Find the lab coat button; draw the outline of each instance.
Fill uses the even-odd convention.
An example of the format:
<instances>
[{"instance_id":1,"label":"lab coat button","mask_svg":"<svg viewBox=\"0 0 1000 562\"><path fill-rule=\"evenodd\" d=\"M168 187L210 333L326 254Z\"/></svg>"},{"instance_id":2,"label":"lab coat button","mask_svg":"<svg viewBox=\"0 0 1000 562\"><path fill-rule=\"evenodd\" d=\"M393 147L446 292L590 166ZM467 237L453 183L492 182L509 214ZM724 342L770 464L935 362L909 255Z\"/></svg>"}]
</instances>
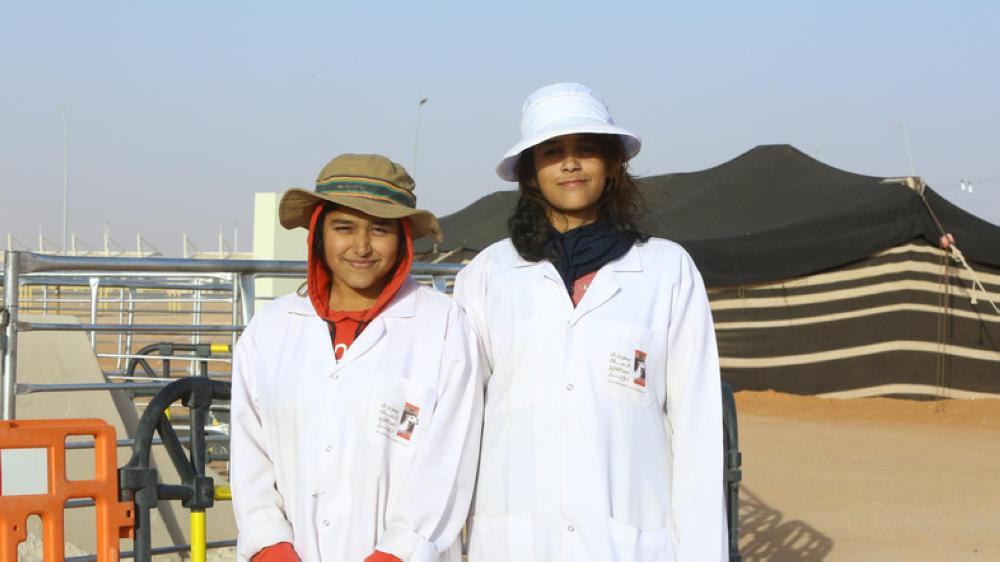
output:
<instances>
[{"instance_id":1,"label":"lab coat button","mask_svg":"<svg viewBox=\"0 0 1000 562\"><path fill-rule=\"evenodd\" d=\"M566 386L567 391L572 391L574 387L572 383L568 384Z\"/></svg>"},{"instance_id":2,"label":"lab coat button","mask_svg":"<svg viewBox=\"0 0 1000 562\"><path fill-rule=\"evenodd\" d=\"M323 520L323 524L324 526L328 526L330 525L329 520Z\"/></svg>"},{"instance_id":3,"label":"lab coat button","mask_svg":"<svg viewBox=\"0 0 1000 562\"><path fill-rule=\"evenodd\" d=\"M331 452L333 447L331 446L333 445L328 444L327 446L326 444L325 451L327 452Z\"/></svg>"},{"instance_id":4,"label":"lab coat button","mask_svg":"<svg viewBox=\"0 0 1000 562\"><path fill-rule=\"evenodd\" d=\"M575 531L575 527L571 524L567 526L567 531L572 533L573 532Z\"/></svg>"},{"instance_id":5,"label":"lab coat button","mask_svg":"<svg viewBox=\"0 0 1000 562\"><path fill-rule=\"evenodd\" d=\"M331 375L334 380L335 380L339 379L339 375L338 373L334 373Z\"/></svg>"}]
</instances>

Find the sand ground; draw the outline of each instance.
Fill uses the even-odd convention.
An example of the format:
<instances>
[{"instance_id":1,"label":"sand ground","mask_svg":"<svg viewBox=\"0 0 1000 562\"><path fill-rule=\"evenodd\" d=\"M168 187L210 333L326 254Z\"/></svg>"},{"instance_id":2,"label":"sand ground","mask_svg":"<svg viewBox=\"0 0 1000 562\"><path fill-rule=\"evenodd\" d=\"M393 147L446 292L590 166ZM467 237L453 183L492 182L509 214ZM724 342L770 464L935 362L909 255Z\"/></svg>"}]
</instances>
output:
<instances>
[{"instance_id":1,"label":"sand ground","mask_svg":"<svg viewBox=\"0 0 1000 562\"><path fill-rule=\"evenodd\" d=\"M741 494L741 551L745 561L931 561L1000 560L1000 400L926 402L885 399L835 400L793 396L770 392L737 392L740 438L744 467Z\"/></svg>"}]
</instances>

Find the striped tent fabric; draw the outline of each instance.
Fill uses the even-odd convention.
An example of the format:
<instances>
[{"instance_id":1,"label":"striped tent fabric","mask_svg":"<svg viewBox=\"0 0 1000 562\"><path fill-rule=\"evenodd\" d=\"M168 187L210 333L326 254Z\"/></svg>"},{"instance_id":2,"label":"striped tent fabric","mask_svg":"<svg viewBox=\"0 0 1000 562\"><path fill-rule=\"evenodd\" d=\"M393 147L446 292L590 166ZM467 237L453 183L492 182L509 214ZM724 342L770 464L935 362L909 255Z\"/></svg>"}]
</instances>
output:
<instances>
[{"instance_id":1,"label":"striped tent fabric","mask_svg":"<svg viewBox=\"0 0 1000 562\"><path fill-rule=\"evenodd\" d=\"M778 389L791 393L848 397L883 395L966 398L1000 395L1000 315L989 301L1000 304L1000 269L977 266L974 274L957 265L943 250L923 243L908 243L883 251L842 268L786 280L709 290L724 379L737 389ZM973 274L985 290L973 286Z\"/></svg>"}]
</instances>

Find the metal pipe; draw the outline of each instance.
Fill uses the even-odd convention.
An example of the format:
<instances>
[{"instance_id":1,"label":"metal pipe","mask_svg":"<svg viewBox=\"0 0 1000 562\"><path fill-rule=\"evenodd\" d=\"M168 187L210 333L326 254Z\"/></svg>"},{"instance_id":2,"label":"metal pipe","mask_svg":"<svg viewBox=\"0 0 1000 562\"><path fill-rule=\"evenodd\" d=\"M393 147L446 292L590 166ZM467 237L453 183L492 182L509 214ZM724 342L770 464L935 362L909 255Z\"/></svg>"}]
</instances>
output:
<instances>
[{"instance_id":1,"label":"metal pipe","mask_svg":"<svg viewBox=\"0 0 1000 562\"><path fill-rule=\"evenodd\" d=\"M194 294L195 301L192 306L192 314L191 325L197 325L201 324L201 304L200 299L202 295L200 291L196 290ZM191 343L196 344L200 342L200 332L191 332ZM197 374L197 362L192 360L189 365L190 372L193 374ZM195 279L195 284L200 284L200 279Z\"/></svg>"},{"instance_id":2,"label":"metal pipe","mask_svg":"<svg viewBox=\"0 0 1000 562\"><path fill-rule=\"evenodd\" d=\"M105 372L106 377L119 379L128 381L147 382L163 382L167 383L172 382L177 379L174 377L165 377L129 376L118 374L111 372ZM228 379L231 378L231 373L223 371L218 371L216 372L210 372L208 378Z\"/></svg>"},{"instance_id":3,"label":"metal pipe","mask_svg":"<svg viewBox=\"0 0 1000 562\"><path fill-rule=\"evenodd\" d=\"M116 368L119 369L123 368L122 361L122 355L125 351L124 349L126 332L119 332L117 337L116 346L116 351L118 355L116 362ZM118 321L120 325L125 323L125 312L124 308L119 307L118 312ZM119 297L123 302L124 298L124 289L119 287Z\"/></svg>"},{"instance_id":4,"label":"metal pipe","mask_svg":"<svg viewBox=\"0 0 1000 562\"><path fill-rule=\"evenodd\" d=\"M21 271L25 273L56 271L100 271L109 272L132 271L180 273L209 273L230 272L253 273L291 273L305 275L307 265L302 261L276 260L272 261L250 260L232 260L218 259L212 260L165 258L134 258L63 256L24 252L25 262Z\"/></svg>"},{"instance_id":5,"label":"metal pipe","mask_svg":"<svg viewBox=\"0 0 1000 562\"><path fill-rule=\"evenodd\" d=\"M90 293L91 297L90 308L90 324L97 324L97 304L100 282L100 278L96 277L90 277ZM96 352L96 331L90 331L90 340L91 346Z\"/></svg>"},{"instance_id":6,"label":"metal pipe","mask_svg":"<svg viewBox=\"0 0 1000 562\"><path fill-rule=\"evenodd\" d=\"M122 279L123 273L111 273L94 272L103 279L102 285L110 287L130 287L179 290L191 291L197 289L209 291L228 291L230 288L229 284L211 283L198 287L176 280L178 274L158 275L152 272L148 275L139 274L131 278ZM46 285L76 287L86 287L90 284L86 278L82 279L77 276L60 276L54 273L44 275L34 274L22 276L22 285ZM165 282L158 282L144 279L165 279ZM300 278L300 274L287 277Z\"/></svg>"},{"instance_id":7,"label":"metal pipe","mask_svg":"<svg viewBox=\"0 0 1000 562\"><path fill-rule=\"evenodd\" d=\"M240 297L242 318L244 323L248 324L252 318L255 311L255 277L252 275L240 275Z\"/></svg>"},{"instance_id":8,"label":"metal pipe","mask_svg":"<svg viewBox=\"0 0 1000 562\"><path fill-rule=\"evenodd\" d=\"M239 322L240 287L241 284L242 274L234 272L232 280L232 289L230 302L231 310L231 324L236 326ZM236 333L234 332L231 337L231 349L235 349L238 337Z\"/></svg>"},{"instance_id":9,"label":"metal pipe","mask_svg":"<svg viewBox=\"0 0 1000 562\"><path fill-rule=\"evenodd\" d=\"M135 326L135 301L137 290L131 287L128 290L129 299L127 319L127 325L131 326ZM133 339L133 331L125 332L126 336L125 343L125 353L132 353Z\"/></svg>"},{"instance_id":10,"label":"metal pipe","mask_svg":"<svg viewBox=\"0 0 1000 562\"><path fill-rule=\"evenodd\" d=\"M205 436L206 443L227 443L230 441L229 436L221 433L214 434ZM94 447L94 441L78 442L66 443L65 449L90 449ZM134 444L134 439L121 439L116 442L117 447L127 447L131 448ZM161 438L153 438L150 444L157 445L163 445ZM190 437L180 437L179 435L178 439L182 444L190 441Z\"/></svg>"},{"instance_id":11,"label":"metal pipe","mask_svg":"<svg viewBox=\"0 0 1000 562\"><path fill-rule=\"evenodd\" d=\"M31 331L84 331L107 332L128 331L145 333L168 334L182 333L186 334L192 331L205 332L241 332L246 326L212 325L203 325L191 326L171 324L143 324L137 325L103 324L68 324L21 321L17 323L18 331L26 332Z\"/></svg>"},{"instance_id":12,"label":"metal pipe","mask_svg":"<svg viewBox=\"0 0 1000 562\"><path fill-rule=\"evenodd\" d=\"M225 430L220 427L222 426L207 426L202 430L206 433L209 433L215 435L226 435ZM175 423L171 426L178 431L191 431L194 426L197 431L197 423L192 426L191 424L179 424ZM205 452L201 451L199 454L202 461L204 461ZM186 419L178 416L179 417L174 417L174 421ZM194 450L191 455L195 455Z\"/></svg>"},{"instance_id":13,"label":"metal pipe","mask_svg":"<svg viewBox=\"0 0 1000 562\"><path fill-rule=\"evenodd\" d=\"M0 417L4 420L14 420L16 415L15 404L17 352L18 310L18 298L20 267L20 252L6 251L4 257L4 280L3 307L0 311L0 324L3 328L2 396L0 403Z\"/></svg>"},{"instance_id":14,"label":"metal pipe","mask_svg":"<svg viewBox=\"0 0 1000 562\"><path fill-rule=\"evenodd\" d=\"M185 552L190 550L190 545L179 545L181 546L151 548L150 555L159 555ZM223 541L206 542L206 548L211 549L226 548L236 546L236 540L227 540ZM65 557L65 562L97 562L98 558L97 555L81 555L83 556ZM120 553L119 557L123 559L128 558L128 559L135 558L135 553L132 551L125 551Z\"/></svg>"},{"instance_id":15,"label":"metal pipe","mask_svg":"<svg viewBox=\"0 0 1000 562\"><path fill-rule=\"evenodd\" d=\"M173 273L203 273L288 274L300 276L306 274L306 263L302 261L280 260L249 260L157 258L134 258L67 256L59 256L29 252L20 252L24 257L22 273L62 271L113 272ZM412 270L415 275L455 275L464 267L460 264L418 262L414 264Z\"/></svg>"},{"instance_id":16,"label":"metal pipe","mask_svg":"<svg viewBox=\"0 0 1000 562\"><path fill-rule=\"evenodd\" d=\"M160 355L138 354L125 354L121 356L130 359L134 358L141 359L166 360L192 360L200 362L212 362L231 363L231 359L218 357L201 357L193 355ZM114 358L119 356L118 354L104 353L97 353L96 356L100 358Z\"/></svg>"},{"instance_id":17,"label":"metal pipe","mask_svg":"<svg viewBox=\"0 0 1000 562\"><path fill-rule=\"evenodd\" d=\"M190 533L191 541L190 558L191 562L206 562L206 527L205 512L202 510L192 510L190 512Z\"/></svg>"},{"instance_id":18,"label":"metal pipe","mask_svg":"<svg viewBox=\"0 0 1000 562\"><path fill-rule=\"evenodd\" d=\"M140 303L160 304L165 303L171 304L176 303L193 303L196 299L174 298L141 298L134 301ZM232 303L232 298L204 298L200 299L202 303ZM87 298L74 299L68 298L59 301L66 304L75 303L89 303L91 299ZM124 299L101 299L104 304L127 304L131 301ZM45 304L46 300L42 298L26 298L20 300L25 303L40 303ZM103 286L111 288L120 288L105 284ZM29 285L22 280L22 287ZM173 288L167 289L163 290L174 290ZM50 302L54 299L47 299ZM47 287L51 285L41 285ZM126 287L120 287L122 290Z\"/></svg>"},{"instance_id":19,"label":"metal pipe","mask_svg":"<svg viewBox=\"0 0 1000 562\"><path fill-rule=\"evenodd\" d=\"M121 390L141 391L158 390L167 385L163 383L48 383L44 384L32 383L21 383L16 385L16 395L22 395L51 392L82 391Z\"/></svg>"}]
</instances>

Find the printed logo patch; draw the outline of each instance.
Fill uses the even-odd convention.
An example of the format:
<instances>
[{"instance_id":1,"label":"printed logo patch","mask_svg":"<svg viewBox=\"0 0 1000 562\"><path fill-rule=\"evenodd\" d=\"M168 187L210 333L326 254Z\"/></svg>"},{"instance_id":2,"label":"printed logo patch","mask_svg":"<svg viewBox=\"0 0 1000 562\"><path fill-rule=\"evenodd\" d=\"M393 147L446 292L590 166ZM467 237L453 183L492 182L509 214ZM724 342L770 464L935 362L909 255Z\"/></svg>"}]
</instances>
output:
<instances>
[{"instance_id":1,"label":"printed logo patch","mask_svg":"<svg viewBox=\"0 0 1000 562\"><path fill-rule=\"evenodd\" d=\"M419 407L407 402L405 404L397 426L396 435L401 438L409 441L419 421Z\"/></svg>"},{"instance_id":2,"label":"printed logo patch","mask_svg":"<svg viewBox=\"0 0 1000 562\"><path fill-rule=\"evenodd\" d=\"M633 368L633 376L632 380L633 384L643 387L646 387L646 353L638 349L634 351Z\"/></svg>"},{"instance_id":3,"label":"printed logo patch","mask_svg":"<svg viewBox=\"0 0 1000 562\"><path fill-rule=\"evenodd\" d=\"M646 352L636 349L631 355L617 352L612 352L609 357L607 380L612 383L645 394L646 384Z\"/></svg>"},{"instance_id":4,"label":"printed logo patch","mask_svg":"<svg viewBox=\"0 0 1000 562\"><path fill-rule=\"evenodd\" d=\"M376 424L376 433L382 437L405 446L408 446L419 422L420 407L409 402L405 402L402 407L395 406L386 402L382 402L378 406Z\"/></svg>"}]
</instances>

